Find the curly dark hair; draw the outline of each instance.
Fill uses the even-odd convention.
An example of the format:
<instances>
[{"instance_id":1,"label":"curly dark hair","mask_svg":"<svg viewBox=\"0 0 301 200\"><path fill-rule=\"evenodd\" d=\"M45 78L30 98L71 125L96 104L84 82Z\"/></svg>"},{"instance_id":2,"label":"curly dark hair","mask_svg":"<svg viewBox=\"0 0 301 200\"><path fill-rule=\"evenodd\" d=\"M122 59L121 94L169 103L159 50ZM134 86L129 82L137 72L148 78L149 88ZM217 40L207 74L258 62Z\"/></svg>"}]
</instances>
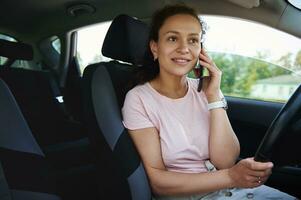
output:
<instances>
[{"instance_id":1,"label":"curly dark hair","mask_svg":"<svg viewBox=\"0 0 301 200\"><path fill-rule=\"evenodd\" d=\"M159 31L161 27L162 27L164 23L169 17L179 14L185 14L190 15L198 20L200 24L202 29L202 33L201 38L205 33L206 26L205 24L198 16L195 10L192 8L182 3L178 4L168 5L159 10L158 10L153 14L152 19L150 26L149 38L148 42L153 41L157 42L159 38ZM135 83L136 81L136 85L139 84L143 84L146 82L153 80L159 73L159 64L158 59L155 60L152 53L150 48L148 44L148 48L146 52L143 67L140 68L137 73Z\"/></svg>"}]
</instances>

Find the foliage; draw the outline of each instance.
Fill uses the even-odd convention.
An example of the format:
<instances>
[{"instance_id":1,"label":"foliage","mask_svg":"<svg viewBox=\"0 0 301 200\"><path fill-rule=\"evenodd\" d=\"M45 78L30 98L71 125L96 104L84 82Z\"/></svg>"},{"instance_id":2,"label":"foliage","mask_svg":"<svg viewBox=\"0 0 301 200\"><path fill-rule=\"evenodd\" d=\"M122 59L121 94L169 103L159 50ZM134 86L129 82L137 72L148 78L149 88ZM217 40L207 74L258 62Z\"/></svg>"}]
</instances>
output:
<instances>
[{"instance_id":1,"label":"foliage","mask_svg":"<svg viewBox=\"0 0 301 200\"><path fill-rule=\"evenodd\" d=\"M296 56L294 64L295 68L301 69L301 50L299 50Z\"/></svg>"},{"instance_id":2,"label":"foliage","mask_svg":"<svg viewBox=\"0 0 301 200\"><path fill-rule=\"evenodd\" d=\"M244 97L248 97L250 94L253 85L259 80L277 76L281 75L290 74L291 72L283 67L279 66L263 61L269 55L262 53L257 53L256 59L237 55L221 53L213 53L209 53L211 57L219 68L221 69L223 73L221 85L221 89L224 94L228 95ZM290 56L281 58L285 61L288 61ZM301 57L301 51L300 53L300 59Z\"/></svg>"}]
</instances>

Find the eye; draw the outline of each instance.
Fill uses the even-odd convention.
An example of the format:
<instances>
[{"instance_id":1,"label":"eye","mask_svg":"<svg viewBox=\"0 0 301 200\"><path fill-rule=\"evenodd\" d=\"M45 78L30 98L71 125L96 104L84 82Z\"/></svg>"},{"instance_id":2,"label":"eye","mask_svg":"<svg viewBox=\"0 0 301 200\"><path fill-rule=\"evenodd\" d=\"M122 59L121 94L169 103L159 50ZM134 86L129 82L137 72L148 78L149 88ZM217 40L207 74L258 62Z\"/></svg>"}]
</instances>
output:
<instances>
[{"instance_id":1,"label":"eye","mask_svg":"<svg viewBox=\"0 0 301 200\"><path fill-rule=\"evenodd\" d=\"M189 41L190 44L199 44L199 39L197 38L190 38Z\"/></svg>"},{"instance_id":2,"label":"eye","mask_svg":"<svg viewBox=\"0 0 301 200\"><path fill-rule=\"evenodd\" d=\"M177 41L177 38L174 36L169 36L167 39L168 41L173 42Z\"/></svg>"}]
</instances>

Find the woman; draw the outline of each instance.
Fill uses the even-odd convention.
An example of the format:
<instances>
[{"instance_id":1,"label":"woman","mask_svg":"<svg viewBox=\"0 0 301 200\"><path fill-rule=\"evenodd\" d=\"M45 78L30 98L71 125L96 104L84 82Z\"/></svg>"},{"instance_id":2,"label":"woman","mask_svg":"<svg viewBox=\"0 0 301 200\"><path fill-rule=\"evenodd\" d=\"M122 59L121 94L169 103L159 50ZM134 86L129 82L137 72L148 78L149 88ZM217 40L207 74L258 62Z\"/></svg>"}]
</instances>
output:
<instances>
[{"instance_id":1,"label":"woman","mask_svg":"<svg viewBox=\"0 0 301 200\"><path fill-rule=\"evenodd\" d=\"M273 166L271 162L264 163L256 162L251 158L244 159L235 164L240 152L239 142L230 124L222 102L223 96L220 91L220 85L222 73L201 47L200 41L203 33L203 26L194 10L183 5L175 5L165 7L155 13L151 26L149 45L153 62L151 66L145 66L146 74L140 77L140 84L128 92L122 111L125 125L141 157L154 194L154 199L213 199L222 198L226 195L234 199L248 198L253 195L265 198L283 197L283 199L295 199L289 195L263 185L270 175ZM209 77L203 79L201 92L197 91L198 84L197 80L187 78L187 73L193 69L198 62L209 71ZM226 188L255 188L251 190L233 189Z\"/></svg>"}]
</instances>

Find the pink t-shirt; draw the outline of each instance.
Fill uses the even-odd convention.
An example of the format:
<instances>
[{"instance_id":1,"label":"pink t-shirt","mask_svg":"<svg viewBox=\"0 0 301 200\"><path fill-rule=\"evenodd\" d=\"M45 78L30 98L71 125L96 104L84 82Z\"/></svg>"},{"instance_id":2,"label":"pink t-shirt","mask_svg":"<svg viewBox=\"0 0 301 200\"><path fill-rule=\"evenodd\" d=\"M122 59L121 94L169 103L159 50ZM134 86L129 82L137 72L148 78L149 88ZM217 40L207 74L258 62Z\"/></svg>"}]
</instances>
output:
<instances>
[{"instance_id":1,"label":"pink t-shirt","mask_svg":"<svg viewBox=\"0 0 301 200\"><path fill-rule=\"evenodd\" d=\"M197 91L198 80L187 78L188 82L188 91L184 97L176 99L172 99L162 95L159 93L148 83L142 85L138 85L127 93L122 111L124 124L127 129L133 130L151 127L155 127L159 134L163 160L167 170L188 173L197 173L207 171L205 167L204 162L209 159L209 151L208 147L209 139L209 112L207 108L207 100L205 94Z\"/></svg>"}]
</instances>

